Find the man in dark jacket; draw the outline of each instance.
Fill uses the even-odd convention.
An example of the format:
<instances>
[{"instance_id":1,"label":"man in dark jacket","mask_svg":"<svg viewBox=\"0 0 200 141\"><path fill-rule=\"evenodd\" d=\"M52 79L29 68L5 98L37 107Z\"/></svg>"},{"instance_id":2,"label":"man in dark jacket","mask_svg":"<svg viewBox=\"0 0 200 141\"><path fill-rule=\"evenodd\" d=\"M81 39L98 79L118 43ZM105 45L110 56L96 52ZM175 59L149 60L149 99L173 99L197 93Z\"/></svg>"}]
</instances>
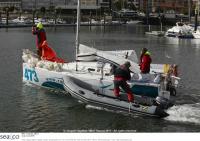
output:
<instances>
[{"instance_id":1,"label":"man in dark jacket","mask_svg":"<svg viewBox=\"0 0 200 141\"><path fill-rule=\"evenodd\" d=\"M150 66L152 59L151 59L149 51L145 48L143 48L142 51L140 58L140 67L141 73L145 73L143 74L148 73L150 72Z\"/></svg>"},{"instance_id":2,"label":"man in dark jacket","mask_svg":"<svg viewBox=\"0 0 200 141\"><path fill-rule=\"evenodd\" d=\"M126 62L122 65L119 67L115 69L114 74L114 93L116 97L119 97L120 87L127 93L128 99L129 102L133 102L134 101L134 97L130 88L126 81L131 79L130 71L129 67L131 66L130 63L131 62L126 61L128 62Z\"/></svg>"},{"instance_id":3,"label":"man in dark jacket","mask_svg":"<svg viewBox=\"0 0 200 141\"><path fill-rule=\"evenodd\" d=\"M36 41L37 47L37 53L39 56L40 57L41 57L42 51L41 47L42 43L46 40L46 33L41 22L39 22L36 27L37 28L33 27L32 28L32 33L33 35L37 35Z\"/></svg>"}]
</instances>

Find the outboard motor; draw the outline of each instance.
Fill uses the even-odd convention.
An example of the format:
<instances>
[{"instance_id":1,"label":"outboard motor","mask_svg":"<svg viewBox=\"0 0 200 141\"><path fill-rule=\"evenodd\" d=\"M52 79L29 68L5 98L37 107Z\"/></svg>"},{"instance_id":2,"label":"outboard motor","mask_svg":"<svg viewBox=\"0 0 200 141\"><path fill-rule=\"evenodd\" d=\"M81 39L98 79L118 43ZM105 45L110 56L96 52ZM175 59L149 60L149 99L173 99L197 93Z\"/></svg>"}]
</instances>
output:
<instances>
[{"instance_id":1,"label":"outboard motor","mask_svg":"<svg viewBox=\"0 0 200 141\"><path fill-rule=\"evenodd\" d=\"M171 101L166 98L159 96L157 98L156 96L155 105L156 105L163 109L168 109L168 108L173 106L174 105Z\"/></svg>"},{"instance_id":2,"label":"outboard motor","mask_svg":"<svg viewBox=\"0 0 200 141\"><path fill-rule=\"evenodd\" d=\"M104 72L103 69L105 65L105 63L100 61L98 61L97 64L97 71L100 71L101 72L101 76L100 80L104 80L103 79Z\"/></svg>"},{"instance_id":3,"label":"outboard motor","mask_svg":"<svg viewBox=\"0 0 200 141\"><path fill-rule=\"evenodd\" d=\"M169 114L165 112L165 110L158 106L157 108L156 106L156 109L155 114L159 116L160 118L164 118L168 116L169 116Z\"/></svg>"},{"instance_id":4,"label":"outboard motor","mask_svg":"<svg viewBox=\"0 0 200 141\"><path fill-rule=\"evenodd\" d=\"M174 84L173 86L171 81L170 81L167 83L166 90L169 91L171 96L176 96L176 92L177 94Z\"/></svg>"},{"instance_id":5,"label":"outboard motor","mask_svg":"<svg viewBox=\"0 0 200 141\"><path fill-rule=\"evenodd\" d=\"M178 84L178 78L179 80L178 75L178 66L175 64L170 66L168 71L167 74L165 81L167 82L165 82L166 84L166 90L170 92L170 95L175 96L176 96L176 88Z\"/></svg>"}]
</instances>

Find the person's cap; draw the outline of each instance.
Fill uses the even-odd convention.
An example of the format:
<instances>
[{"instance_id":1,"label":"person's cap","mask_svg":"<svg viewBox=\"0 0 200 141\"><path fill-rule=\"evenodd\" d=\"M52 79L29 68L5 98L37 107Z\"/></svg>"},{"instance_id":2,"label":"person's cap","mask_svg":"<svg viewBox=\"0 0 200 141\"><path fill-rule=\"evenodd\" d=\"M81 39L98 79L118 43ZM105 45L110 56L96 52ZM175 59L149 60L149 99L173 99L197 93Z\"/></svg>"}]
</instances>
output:
<instances>
[{"instance_id":1,"label":"person's cap","mask_svg":"<svg viewBox=\"0 0 200 141\"><path fill-rule=\"evenodd\" d=\"M39 29L42 29L43 27L43 26L41 22L39 22L36 27Z\"/></svg>"},{"instance_id":2,"label":"person's cap","mask_svg":"<svg viewBox=\"0 0 200 141\"><path fill-rule=\"evenodd\" d=\"M145 52L149 50L147 48L143 48L142 51Z\"/></svg>"},{"instance_id":3,"label":"person's cap","mask_svg":"<svg viewBox=\"0 0 200 141\"><path fill-rule=\"evenodd\" d=\"M126 61L124 65L128 67L132 66L131 65L129 61Z\"/></svg>"}]
</instances>

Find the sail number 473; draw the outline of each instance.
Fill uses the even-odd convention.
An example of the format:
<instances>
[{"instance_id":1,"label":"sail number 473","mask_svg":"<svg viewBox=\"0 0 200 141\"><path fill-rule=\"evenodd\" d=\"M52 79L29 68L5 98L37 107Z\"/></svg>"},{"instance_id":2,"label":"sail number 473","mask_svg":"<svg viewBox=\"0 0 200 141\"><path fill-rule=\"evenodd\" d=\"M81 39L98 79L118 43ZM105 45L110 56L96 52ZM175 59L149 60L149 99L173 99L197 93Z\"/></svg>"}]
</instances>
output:
<instances>
[{"instance_id":1,"label":"sail number 473","mask_svg":"<svg viewBox=\"0 0 200 141\"><path fill-rule=\"evenodd\" d=\"M39 81L36 71L35 73L35 70L33 70L25 68L24 72L24 76L26 79L27 80L36 82L40 82Z\"/></svg>"}]
</instances>

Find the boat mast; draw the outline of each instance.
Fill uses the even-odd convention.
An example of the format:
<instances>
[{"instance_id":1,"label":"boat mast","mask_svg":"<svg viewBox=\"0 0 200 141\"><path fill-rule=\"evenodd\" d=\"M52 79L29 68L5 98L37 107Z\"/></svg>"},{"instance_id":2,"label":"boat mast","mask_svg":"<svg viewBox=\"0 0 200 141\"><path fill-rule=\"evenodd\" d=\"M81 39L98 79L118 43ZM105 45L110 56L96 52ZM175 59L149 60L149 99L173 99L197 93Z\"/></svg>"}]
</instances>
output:
<instances>
[{"instance_id":1,"label":"boat mast","mask_svg":"<svg viewBox=\"0 0 200 141\"><path fill-rule=\"evenodd\" d=\"M188 0L188 22L191 23L191 0Z\"/></svg>"},{"instance_id":2,"label":"boat mast","mask_svg":"<svg viewBox=\"0 0 200 141\"><path fill-rule=\"evenodd\" d=\"M77 60L78 60L77 56L79 52L79 43L80 39L79 35L80 27L80 0L77 0L77 21L76 26L77 24L76 31L76 38L75 42L76 46L76 72L78 69L78 64Z\"/></svg>"},{"instance_id":3,"label":"boat mast","mask_svg":"<svg viewBox=\"0 0 200 141\"><path fill-rule=\"evenodd\" d=\"M199 7L199 0L196 4L195 11L195 26L194 31L197 31L198 21Z\"/></svg>"}]
</instances>

